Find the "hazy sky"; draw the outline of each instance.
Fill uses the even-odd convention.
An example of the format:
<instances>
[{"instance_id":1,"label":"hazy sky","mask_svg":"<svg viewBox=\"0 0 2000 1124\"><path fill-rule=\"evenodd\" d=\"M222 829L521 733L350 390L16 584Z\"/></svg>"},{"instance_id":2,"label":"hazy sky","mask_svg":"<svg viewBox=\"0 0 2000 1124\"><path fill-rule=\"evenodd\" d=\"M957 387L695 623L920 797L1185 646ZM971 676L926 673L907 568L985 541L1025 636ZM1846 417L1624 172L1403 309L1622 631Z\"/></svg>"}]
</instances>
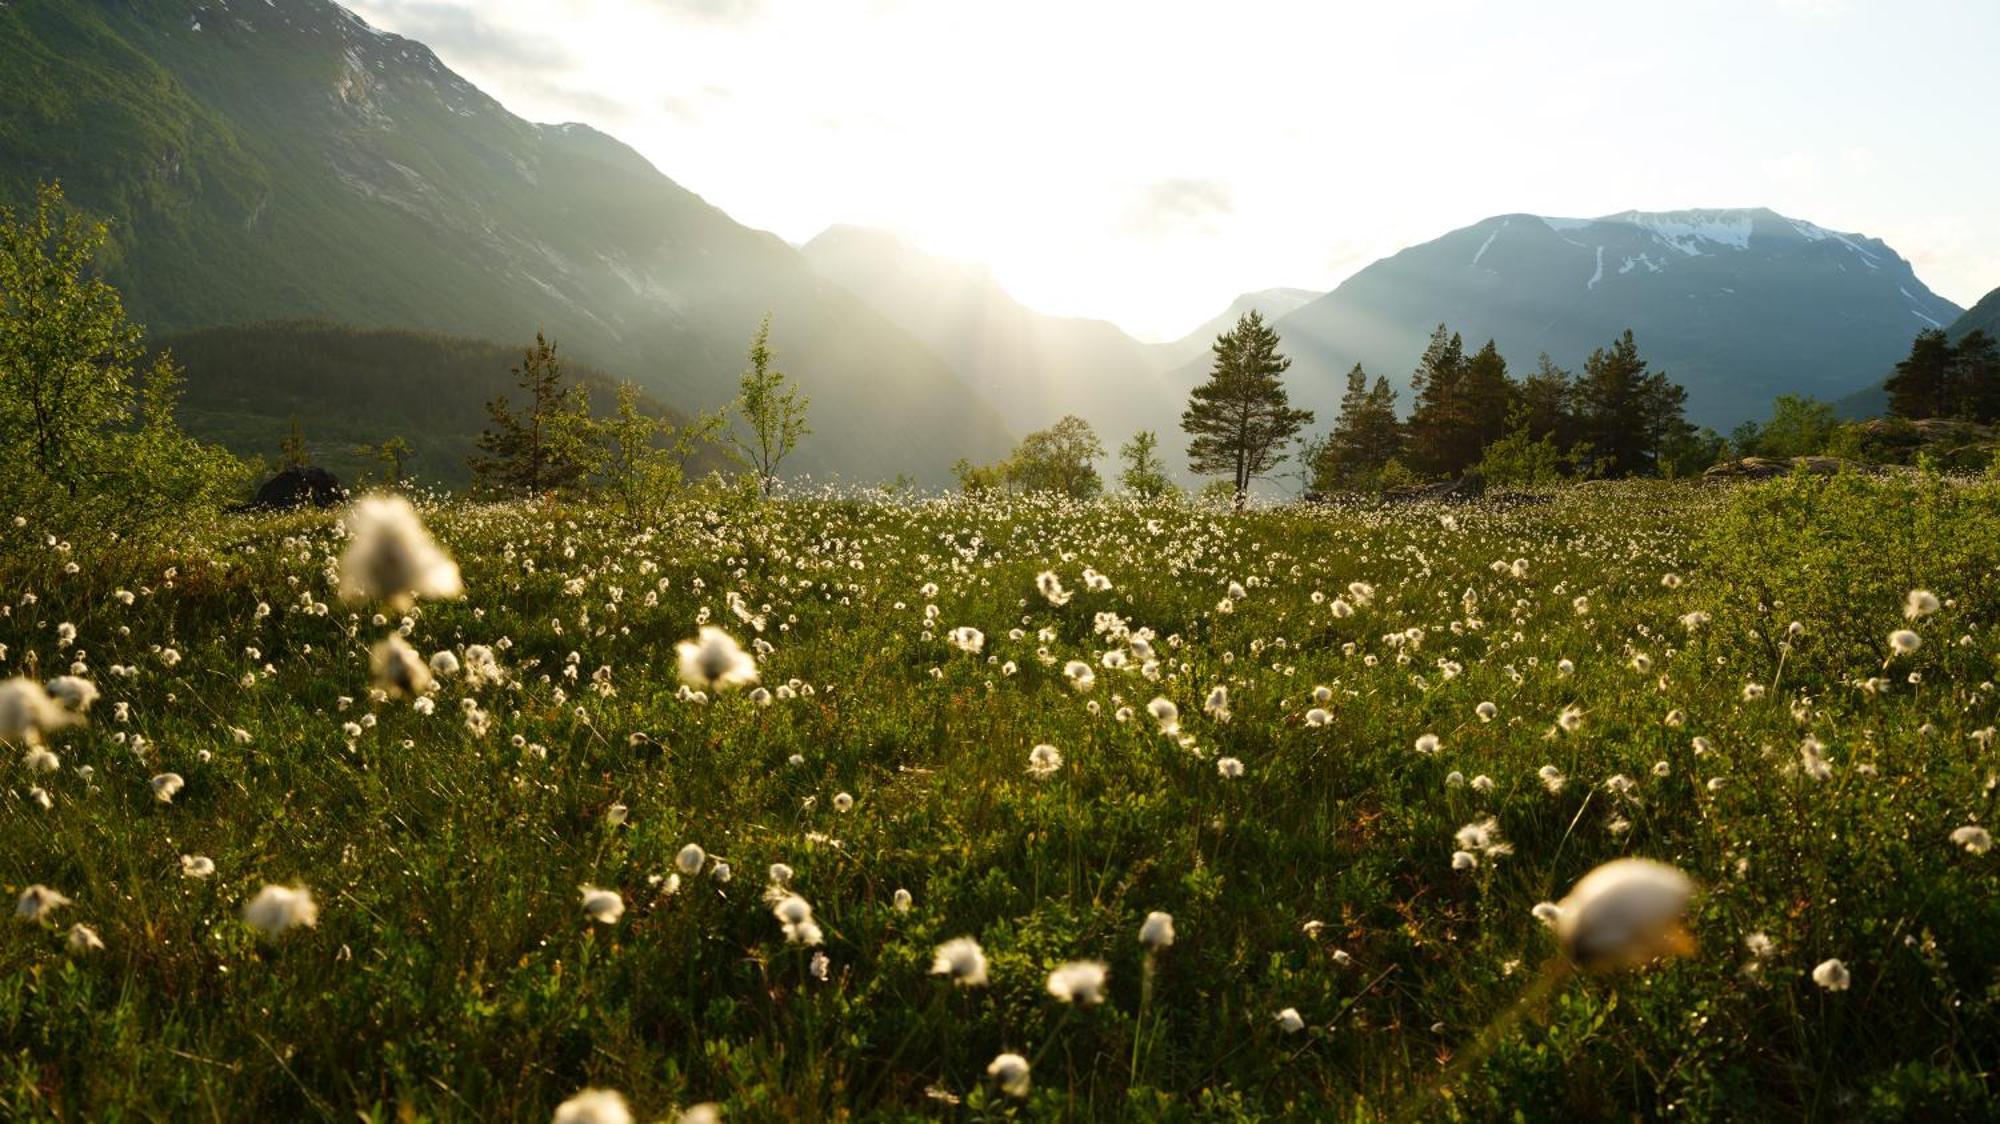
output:
<instances>
[{"instance_id":1,"label":"hazy sky","mask_svg":"<svg viewBox=\"0 0 2000 1124\"><path fill-rule=\"evenodd\" d=\"M1016 296L1047 311L1104 317L1150 338L1180 334L1242 291L1281 285L1327 288L1376 257L1499 212L1594 215L1622 210L1755 205L1889 241L1940 294L1966 305L2000 284L2000 0L1291 0L1006 0L346 0L374 24L427 42L453 67L527 118L586 121L636 146L668 175L744 222L801 242L834 222L888 227L929 251L987 264Z\"/></svg>"}]
</instances>

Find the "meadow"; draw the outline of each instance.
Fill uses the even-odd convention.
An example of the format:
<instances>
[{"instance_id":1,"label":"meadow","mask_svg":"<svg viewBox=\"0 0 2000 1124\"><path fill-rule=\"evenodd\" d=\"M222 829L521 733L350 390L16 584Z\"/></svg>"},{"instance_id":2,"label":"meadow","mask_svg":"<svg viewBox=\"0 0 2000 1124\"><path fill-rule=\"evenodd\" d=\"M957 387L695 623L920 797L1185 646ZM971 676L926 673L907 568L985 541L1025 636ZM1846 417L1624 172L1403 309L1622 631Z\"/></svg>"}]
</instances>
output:
<instances>
[{"instance_id":1,"label":"meadow","mask_svg":"<svg viewBox=\"0 0 2000 1124\"><path fill-rule=\"evenodd\" d=\"M354 535L340 514L226 517L159 542L88 551L23 520L0 526L0 676L61 683L41 740L17 727L0 768L0 885L20 907L0 930L0 1117L28 1120L1614 1119L1992 1118L2000 1028L2000 894L1984 828L1995 819L2000 483L1911 474L1788 479L1735 489L1655 482L1571 486L1539 503L1294 507L1237 514L1174 504L825 496L764 502L697 493L643 527L588 506L419 504L422 523L459 567L463 595L397 599L347 571ZM1657 859L1693 880L1680 954L1595 972L1572 967L1549 922L1579 877L1617 857Z\"/></svg>"}]
</instances>

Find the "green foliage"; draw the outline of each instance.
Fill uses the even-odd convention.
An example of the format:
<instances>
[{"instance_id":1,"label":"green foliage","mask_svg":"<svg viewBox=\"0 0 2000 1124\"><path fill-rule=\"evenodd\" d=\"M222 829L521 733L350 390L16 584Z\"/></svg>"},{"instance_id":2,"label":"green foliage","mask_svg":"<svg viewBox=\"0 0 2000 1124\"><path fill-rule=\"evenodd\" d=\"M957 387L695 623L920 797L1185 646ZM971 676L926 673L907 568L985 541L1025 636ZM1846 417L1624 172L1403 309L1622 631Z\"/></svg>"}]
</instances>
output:
<instances>
[{"instance_id":1,"label":"green foliage","mask_svg":"<svg viewBox=\"0 0 2000 1124\"><path fill-rule=\"evenodd\" d=\"M1774 402L1770 420L1749 430L1739 429L1731 441L1741 455L1758 455L1783 458L1817 455L1827 453L1840 427L1833 405L1805 396L1781 395Z\"/></svg>"},{"instance_id":2,"label":"green foliage","mask_svg":"<svg viewBox=\"0 0 2000 1124\"><path fill-rule=\"evenodd\" d=\"M810 400L801 396L785 374L773 368L774 354L768 343L770 320L768 313L757 329L750 350L750 367L743 374L734 408L747 433L732 428L727 435L740 456L748 463L764 496L769 497L775 488L779 464L794 451L799 439L811 433L806 420Z\"/></svg>"},{"instance_id":3,"label":"green foliage","mask_svg":"<svg viewBox=\"0 0 2000 1124\"><path fill-rule=\"evenodd\" d=\"M1310 490L1323 493L1346 489L1366 489L1374 484L1385 466L1403 452L1406 431L1396 415L1396 396L1386 379L1378 375L1371 387L1361 366L1357 364L1348 374L1340 414L1331 433L1307 454Z\"/></svg>"},{"instance_id":4,"label":"green foliage","mask_svg":"<svg viewBox=\"0 0 2000 1124\"><path fill-rule=\"evenodd\" d=\"M1010 486L1029 493L1047 492L1082 500L1102 494L1103 482L1094 462L1106 454L1101 442L1088 422L1074 415L1066 416L1049 428L1027 434L1004 465L1004 476Z\"/></svg>"},{"instance_id":5,"label":"green foliage","mask_svg":"<svg viewBox=\"0 0 2000 1124\"><path fill-rule=\"evenodd\" d=\"M1193 389L1181 425L1192 436L1187 452L1196 475L1224 475L1232 482L1234 506L1241 509L1252 481L1263 477L1286 459L1285 446L1314 418L1311 412L1291 408L1282 377L1291 361L1278 352L1279 337L1254 309L1240 318L1234 329L1219 336L1212 347L1214 355L1210 378Z\"/></svg>"},{"instance_id":6,"label":"green foliage","mask_svg":"<svg viewBox=\"0 0 2000 1124\"><path fill-rule=\"evenodd\" d=\"M588 387L567 380L555 343L538 332L534 345L526 350L513 372L528 401L517 413L504 393L488 402L489 427L478 441L481 454L471 462L475 489L501 496L535 496L580 488L597 469L603 454L589 404Z\"/></svg>"},{"instance_id":7,"label":"green foliage","mask_svg":"<svg viewBox=\"0 0 2000 1124\"><path fill-rule=\"evenodd\" d=\"M1149 501L1161 499L1177 493L1179 489L1168 474L1165 463L1158 453L1158 435L1151 430L1140 430L1120 448L1119 454L1124 466L1119 475L1119 482L1124 491L1141 500Z\"/></svg>"},{"instance_id":8,"label":"green foliage","mask_svg":"<svg viewBox=\"0 0 2000 1124\"><path fill-rule=\"evenodd\" d=\"M182 435L173 417L182 377L170 356L161 355L139 376L141 329L127 320L117 291L94 274L94 262L107 237L106 229L68 208L59 185L42 188L33 213L24 217L0 207L0 503L13 513L59 514L66 529L121 531L200 516L242 483L242 465Z\"/></svg>"},{"instance_id":9,"label":"green foliage","mask_svg":"<svg viewBox=\"0 0 2000 1124\"><path fill-rule=\"evenodd\" d=\"M1982 422L2000 421L2000 343L1977 327L1953 342L1942 328L1919 332L1907 357L1897 363L1895 370L1885 384L1891 415L1908 418L1954 418Z\"/></svg>"},{"instance_id":10,"label":"green foliage","mask_svg":"<svg viewBox=\"0 0 2000 1124\"><path fill-rule=\"evenodd\" d=\"M627 515L640 520L651 520L688 486L690 465L706 451L715 447L728 421L722 412L700 415L678 426L667 417L650 414L643 409L639 389L629 382L618 388L616 414L598 424L603 447L600 469L602 490Z\"/></svg>"},{"instance_id":11,"label":"green foliage","mask_svg":"<svg viewBox=\"0 0 2000 1124\"><path fill-rule=\"evenodd\" d=\"M1598 475L1613 476L1667 474L1692 455L1687 424L1682 417L1687 393L1663 373L1650 371L1639 353L1632 332L1628 330L1608 348L1597 349L1586 362L1584 373L1573 389L1580 438L1589 443Z\"/></svg>"},{"instance_id":12,"label":"green foliage","mask_svg":"<svg viewBox=\"0 0 2000 1124\"><path fill-rule=\"evenodd\" d=\"M960 458L951 469L961 491L968 495L989 495L1002 491L1007 485L1007 464L979 465L966 458Z\"/></svg>"},{"instance_id":13,"label":"green foliage","mask_svg":"<svg viewBox=\"0 0 2000 1124\"><path fill-rule=\"evenodd\" d=\"M1506 363L1492 340L1472 356L1466 357L1460 337L1439 324L1411 380L1416 404L1408 424L1407 459L1414 470L1430 476L1457 476L1478 461L1483 448L1504 436L1516 389L1508 378Z\"/></svg>"},{"instance_id":14,"label":"green foliage","mask_svg":"<svg viewBox=\"0 0 2000 1124\"><path fill-rule=\"evenodd\" d=\"M1532 438L1523 424L1487 446L1476 468L1481 477L1490 485L1543 486L1558 483L1571 465L1552 434Z\"/></svg>"}]
</instances>

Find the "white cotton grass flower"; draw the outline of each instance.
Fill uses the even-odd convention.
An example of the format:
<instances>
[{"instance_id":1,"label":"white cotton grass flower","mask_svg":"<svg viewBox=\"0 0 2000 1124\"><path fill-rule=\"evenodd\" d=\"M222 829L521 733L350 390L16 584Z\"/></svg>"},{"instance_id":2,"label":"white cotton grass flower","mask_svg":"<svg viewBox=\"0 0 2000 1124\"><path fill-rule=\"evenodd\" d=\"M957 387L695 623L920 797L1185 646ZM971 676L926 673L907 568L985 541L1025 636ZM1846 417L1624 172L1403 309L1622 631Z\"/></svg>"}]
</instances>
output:
<instances>
[{"instance_id":1,"label":"white cotton grass flower","mask_svg":"<svg viewBox=\"0 0 2000 1124\"><path fill-rule=\"evenodd\" d=\"M787 942L811 946L819 945L823 939L823 933L813 917L811 906L802 896L788 892L777 895L772 907L773 915L780 923Z\"/></svg>"},{"instance_id":2,"label":"white cotton grass flower","mask_svg":"<svg viewBox=\"0 0 2000 1124\"><path fill-rule=\"evenodd\" d=\"M982 948L973 937L961 937L949 940L937 946L930 974L947 976L955 985L962 987L984 986L988 981L988 962Z\"/></svg>"},{"instance_id":3,"label":"white cotton grass flower","mask_svg":"<svg viewBox=\"0 0 2000 1124\"><path fill-rule=\"evenodd\" d=\"M49 679L45 685L46 693L69 712L78 715L84 714L100 696L98 688L88 680L76 675L66 675Z\"/></svg>"},{"instance_id":4,"label":"white cotton grass flower","mask_svg":"<svg viewBox=\"0 0 2000 1124\"><path fill-rule=\"evenodd\" d=\"M1842 960L1835 958L1830 958L1820 963L1812 970L1811 977L1814 983L1826 991L1835 992L1845 992L1851 985L1851 973Z\"/></svg>"},{"instance_id":5,"label":"white cotton grass flower","mask_svg":"<svg viewBox=\"0 0 2000 1124\"><path fill-rule=\"evenodd\" d=\"M679 677L690 687L715 690L730 689L755 682L758 674L754 659L728 633L717 627L705 625L700 628L696 639L678 642L677 647Z\"/></svg>"},{"instance_id":6,"label":"white cotton grass flower","mask_svg":"<svg viewBox=\"0 0 2000 1124\"><path fill-rule=\"evenodd\" d=\"M1983 855L1992 848L1992 836L1988 830L1978 825L1966 825L1953 830L1950 837L1952 843L1975 855Z\"/></svg>"},{"instance_id":7,"label":"white cotton grass flower","mask_svg":"<svg viewBox=\"0 0 2000 1124\"><path fill-rule=\"evenodd\" d=\"M349 544L340 561L339 595L343 601L379 600L399 609L407 608L415 599L450 600L464 595L459 567L434 541L409 502L398 495L372 495L355 502L348 515Z\"/></svg>"},{"instance_id":8,"label":"white cotton grass flower","mask_svg":"<svg viewBox=\"0 0 2000 1124\"><path fill-rule=\"evenodd\" d=\"M1175 943L1176 935L1173 918L1170 914L1160 911L1152 911L1145 918L1139 932L1139 941L1147 950L1155 951L1169 947Z\"/></svg>"},{"instance_id":9,"label":"white cotton grass flower","mask_svg":"<svg viewBox=\"0 0 2000 1124\"><path fill-rule=\"evenodd\" d=\"M56 909L72 904L72 899L58 891L42 884L32 884L25 889L17 900L15 917L31 923L40 923Z\"/></svg>"},{"instance_id":10,"label":"white cotton grass flower","mask_svg":"<svg viewBox=\"0 0 2000 1124\"><path fill-rule=\"evenodd\" d=\"M1030 1063L1018 1053L1007 1052L996 1056L986 1069L1004 1094L1017 1098L1024 1098L1030 1090Z\"/></svg>"},{"instance_id":11,"label":"white cotton grass flower","mask_svg":"<svg viewBox=\"0 0 2000 1124\"><path fill-rule=\"evenodd\" d=\"M1498 713L1497 705L1490 701L1482 701L1475 708L1476 716L1483 722L1491 722L1497 717Z\"/></svg>"},{"instance_id":12,"label":"white cotton grass flower","mask_svg":"<svg viewBox=\"0 0 2000 1124\"><path fill-rule=\"evenodd\" d=\"M67 947L72 954L81 954L104 950L105 944L95 929L83 923L75 923L69 930L66 939Z\"/></svg>"},{"instance_id":13,"label":"white cotton grass flower","mask_svg":"<svg viewBox=\"0 0 2000 1124\"><path fill-rule=\"evenodd\" d=\"M184 878L205 879L212 876L216 870L216 864L207 856L195 854L182 854L180 858L181 872Z\"/></svg>"},{"instance_id":14,"label":"white cotton grass flower","mask_svg":"<svg viewBox=\"0 0 2000 1124\"><path fill-rule=\"evenodd\" d=\"M1279 1011L1275 1016L1275 1020L1283 1032L1289 1034L1296 1033L1304 1029L1305 1023L1296 1008L1288 1007Z\"/></svg>"},{"instance_id":15,"label":"white cotton grass flower","mask_svg":"<svg viewBox=\"0 0 2000 1124\"><path fill-rule=\"evenodd\" d=\"M1657 861L1627 858L1607 862L1582 877L1558 906L1555 928L1557 940L1570 960L1588 971L1641 965L1663 957L1691 953L1693 945L1683 920L1694 889L1692 881L1680 870Z\"/></svg>"},{"instance_id":16,"label":"white cotton grass flower","mask_svg":"<svg viewBox=\"0 0 2000 1124\"><path fill-rule=\"evenodd\" d=\"M1056 773L1063 766L1063 756L1053 745L1043 744L1033 747L1030 753L1027 771L1033 778L1044 779Z\"/></svg>"},{"instance_id":17,"label":"white cotton grass flower","mask_svg":"<svg viewBox=\"0 0 2000 1124\"><path fill-rule=\"evenodd\" d=\"M1170 700L1163 697L1156 697L1147 704L1147 711L1156 721L1162 734L1173 737L1180 732L1178 707Z\"/></svg>"},{"instance_id":18,"label":"white cotton grass flower","mask_svg":"<svg viewBox=\"0 0 2000 1124\"><path fill-rule=\"evenodd\" d=\"M1073 689L1080 693L1086 693L1092 690L1096 682L1095 673L1088 663L1080 660L1071 660L1064 665L1063 674Z\"/></svg>"},{"instance_id":19,"label":"white cotton grass flower","mask_svg":"<svg viewBox=\"0 0 2000 1124\"><path fill-rule=\"evenodd\" d=\"M589 921L607 925L615 923L621 918L625 908L622 896L615 891L588 885L579 888L582 909Z\"/></svg>"},{"instance_id":20,"label":"white cotton grass flower","mask_svg":"<svg viewBox=\"0 0 2000 1124\"><path fill-rule=\"evenodd\" d=\"M0 741L19 747L30 747L41 744L43 733L82 722L81 716L52 699L42 685L25 678L13 678L0 683Z\"/></svg>"},{"instance_id":21,"label":"white cotton grass flower","mask_svg":"<svg viewBox=\"0 0 2000 1124\"><path fill-rule=\"evenodd\" d=\"M1052 571L1044 571L1036 577L1037 591L1053 606L1060 607L1066 605L1073 595L1064 589L1058 576Z\"/></svg>"},{"instance_id":22,"label":"white cotton grass flower","mask_svg":"<svg viewBox=\"0 0 2000 1124\"><path fill-rule=\"evenodd\" d=\"M24 769L32 775L45 775L57 771L62 766L59 757L48 749L37 746L23 755L21 762Z\"/></svg>"},{"instance_id":23,"label":"white cotton grass flower","mask_svg":"<svg viewBox=\"0 0 2000 1124\"><path fill-rule=\"evenodd\" d=\"M1427 733L1418 737L1413 745L1417 753L1428 755L1434 755L1439 752L1441 745L1439 737L1432 733Z\"/></svg>"},{"instance_id":24,"label":"white cotton grass flower","mask_svg":"<svg viewBox=\"0 0 2000 1124\"><path fill-rule=\"evenodd\" d=\"M1939 598L1930 591L1918 589L1909 591L1905 600L1903 612L1907 620L1914 621L1938 611L1941 606Z\"/></svg>"},{"instance_id":25,"label":"white cotton grass flower","mask_svg":"<svg viewBox=\"0 0 2000 1124\"><path fill-rule=\"evenodd\" d=\"M624 1097L617 1091L592 1088L586 1088L561 1103L553 1113L552 1124L633 1124L634 1118Z\"/></svg>"},{"instance_id":26,"label":"white cotton grass flower","mask_svg":"<svg viewBox=\"0 0 2000 1124\"><path fill-rule=\"evenodd\" d=\"M1217 773L1225 779L1239 779L1244 775L1245 767L1239 759L1232 756L1220 757L1216 762Z\"/></svg>"},{"instance_id":27,"label":"white cotton grass flower","mask_svg":"<svg viewBox=\"0 0 2000 1124\"><path fill-rule=\"evenodd\" d=\"M1304 717L1305 724L1310 728L1321 728L1331 725L1334 717L1330 711L1322 707L1313 707L1306 711Z\"/></svg>"},{"instance_id":28,"label":"white cotton grass flower","mask_svg":"<svg viewBox=\"0 0 2000 1124\"><path fill-rule=\"evenodd\" d=\"M1232 715L1229 704L1228 691L1226 685L1218 685L1211 689L1204 702L1204 712L1218 722L1228 722Z\"/></svg>"},{"instance_id":29,"label":"white cotton grass flower","mask_svg":"<svg viewBox=\"0 0 2000 1124\"><path fill-rule=\"evenodd\" d=\"M1556 721L1557 726L1566 733L1574 733L1581 728L1583 718L1582 711L1574 706L1567 706L1559 714Z\"/></svg>"},{"instance_id":30,"label":"white cotton grass flower","mask_svg":"<svg viewBox=\"0 0 2000 1124\"><path fill-rule=\"evenodd\" d=\"M392 633L373 646L370 656L371 685L393 698L422 696L430 689L434 681L433 671L415 649L396 633Z\"/></svg>"},{"instance_id":31,"label":"white cotton grass flower","mask_svg":"<svg viewBox=\"0 0 2000 1124\"><path fill-rule=\"evenodd\" d=\"M982 653L987 639L982 630L969 626L961 626L951 630L946 637L952 646L967 654L978 655Z\"/></svg>"},{"instance_id":32,"label":"white cotton grass flower","mask_svg":"<svg viewBox=\"0 0 2000 1124\"><path fill-rule=\"evenodd\" d=\"M1559 794L1567 784L1567 779L1555 765L1544 765L1537 772L1537 776L1544 787L1550 794Z\"/></svg>"},{"instance_id":33,"label":"white cotton grass flower","mask_svg":"<svg viewBox=\"0 0 2000 1124\"><path fill-rule=\"evenodd\" d=\"M677 872L689 877L697 876L706 864L707 856L703 848L695 843L688 843L678 850L674 862Z\"/></svg>"},{"instance_id":34,"label":"white cotton grass flower","mask_svg":"<svg viewBox=\"0 0 2000 1124\"><path fill-rule=\"evenodd\" d=\"M1909 655L1917 651L1922 645L1921 637L1914 631L1906 629L1899 629L1889 634L1888 641L1892 656Z\"/></svg>"},{"instance_id":35,"label":"white cotton grass flower","mask_svg":"<svg viewBox=\"0 0 2000 1124\"><path fill-rule=\"evenodd\" d=\"M892 894L892 908L899 913L907 913L913 908L913 897L910 891L904 888L899 888Z\"/></svg>"},{"instance_id":36,"label":"white cotton grass flower","mask_svg":"<svg viewBox=\"0 0 2000 1124\"><path fill-rule=\"evenodd\" d=\"M318 907L309 890L303 886L289 887L268 883L244 905L242 913L244 921L263 936L275 938L297 927L315 927L318 919Z\"/></svg>"},{"instance_id":37,"label":"white cotton grass flower","mask_svg":"<svg viewBox=\"0 0 2000 1124\"><path fill-rule=\"evenodd\" d=\"M149 779L149 786L154 799L161 803L171 803L175 795L181 791L185 784L184 778L180 774L173 772L164 772Z\"/></svg>"},{"instance_id":38,"label":"white cotton grass flower","mask_svg":"<svg viewBox=\"0 0 2000 1124\"><path fill-rule=\"evenodd\" d=\"M428 662L429 670L436 679L445 679L457 675L461 669L461 663L456 654L447 648L433 653Z\"/></svg>"},{"instance_id":39,"label":"white cotton grass flower","mask_svg":"<svg viewBox=\"0 0 2000 1124\"><path fill-rule=\"evenodd\" d=\"M1109 969L1104 963L1097 961L1076 961L1062 965L1050 973L1046 982L1047 991L1059 1001L1080 1006L1093 1006L1103 1002Z\"/></svg>"}]
</instances>

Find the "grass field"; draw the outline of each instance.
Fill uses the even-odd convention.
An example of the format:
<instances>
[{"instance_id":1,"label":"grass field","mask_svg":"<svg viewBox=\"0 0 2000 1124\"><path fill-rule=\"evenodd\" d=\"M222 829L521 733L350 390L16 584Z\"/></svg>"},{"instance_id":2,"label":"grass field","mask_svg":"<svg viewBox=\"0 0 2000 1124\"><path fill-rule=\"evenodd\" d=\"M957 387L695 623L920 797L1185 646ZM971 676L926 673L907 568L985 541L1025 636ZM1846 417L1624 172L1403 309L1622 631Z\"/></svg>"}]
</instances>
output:
<instances>
[{"instance_id":1,"label":"grass field","mask_svg":"<svg viewBox=\"0 0 2000 1124\"><path fill-rule=\"evenodd\" d=\"M799 500L748 508L694 499L647 529L591 509L440 506L421 514L463 571L464 597L397 608L340 599L342 529L334 516L246 518L188 530L183 544L86 552L35 526L0 526L0 673L95 683L88 720L6 753L0 888L50 887L69 902L0 929L0 1116L21 1120L544 1120L586 1086L619 1091L642 1121L713 1101L724 1119L1991 1118L2000 1040L2000 859L1963 828L1995 819L2000 485L1916 477L1794 479L1737 491L1658 483L1577 487L1544 504L1220 512L1104 503ZM1694 878L1688 956L1613 973L1570 972L1536 907L1616 856L1658 858ZM674 646L709 623L746 646L761 687L687 689ZM371 650L391 631L458 666L416 698L371 694ZM294 906L254 899L267 884L307 889L313 924ZM1027 1062L1026 1090L988 1074L1003 1052ZM1153 911L1172 916L1172 944L1140 942ZM1911 591L1933 592L1936 610L1905 616Z\"/></svg>"}]
</instances>

